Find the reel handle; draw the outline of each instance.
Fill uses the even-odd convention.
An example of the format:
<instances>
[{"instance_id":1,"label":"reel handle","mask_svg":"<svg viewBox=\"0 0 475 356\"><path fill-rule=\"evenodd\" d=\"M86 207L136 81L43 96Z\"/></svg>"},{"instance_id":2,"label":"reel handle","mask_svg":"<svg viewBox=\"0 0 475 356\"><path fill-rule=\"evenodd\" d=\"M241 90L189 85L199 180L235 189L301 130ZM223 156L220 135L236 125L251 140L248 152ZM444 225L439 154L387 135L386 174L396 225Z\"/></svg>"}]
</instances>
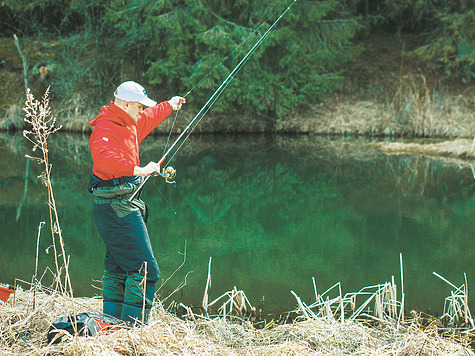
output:
<instances>
[{"instance_id":1,"label":"reel handle","mask_svg":"<svg viewBox=\"0 0 475 356\"><path fill-rule=\"evenodd\" d=\"M176 188L176 182L174 181L169 181L172 179L176 176L176 169L170 166L168 166L162 170L162 173L159 173L161 176L165 178L166 183L173 184Z\"/></svg>"}]
</instances>

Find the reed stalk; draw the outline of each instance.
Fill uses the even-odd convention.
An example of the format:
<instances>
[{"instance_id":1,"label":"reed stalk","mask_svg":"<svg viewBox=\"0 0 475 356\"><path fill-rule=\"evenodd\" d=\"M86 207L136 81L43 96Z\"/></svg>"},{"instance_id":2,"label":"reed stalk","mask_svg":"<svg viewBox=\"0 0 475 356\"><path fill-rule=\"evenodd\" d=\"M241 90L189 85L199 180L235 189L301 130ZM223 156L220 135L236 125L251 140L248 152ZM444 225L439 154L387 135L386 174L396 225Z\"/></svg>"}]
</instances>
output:
<instances>
[{"instance_id":1,"label":"reed stalk","mask_svg":"<svg viewBox=\"0 0 475 356\"><path fill-rule=\"evenodd\" d=\"M211 282L211 267L212 257L210 257L209 260L208 269L208 273L206 285L204 294L203 299L202 305L204 309L205 313L207 313L208 309L208 292Z\"/></svg>"},{"instance_id":2,"label":"reed stalk","mask_svg":"<svg viewBox=\"0 0 475 356\"><path fill-rule=\"evenodd\" d=\"M403 260L402 253L400 253L400 268L401 288L401 301L400 316L398 319L398 321L404 322L404 302L405 298L404 287L404 281L403 264Z\"/></svg>"},{"instance_id":3,"label":"reed stalk","mask_svg":"<svg viewBox=\"0 0 475 356\"><path fill-rule=\"evenodd\" d=\"M52 166L49 161L49 157L48 140L50 136L58 131L62 126L56 127L56 118L51 115L51 109L49 105L49 87L45 93L41 102L35 99L30 90L27 89L25 106L24 108L25 116L24 121L31 127L23 131L23 135L27 140L33 144L32 152L39 150L39 154L35 156L25 155L28 159L31 159L44 166L41 176L43 183L47 189L49 216L51 234L54 253L54 260L56 269L55 282L57 289L63 292L68 292L72 298L73 292L69 274L69 267L66 253L55 200L51 179ZM61 279L63 269L65 274L63 282ZM59 261L59 256L62 256L62 266ZM58 255L58 243L60 252Z\"/></svg>"},{"instance_id":4,"label":"reed stalk","mask_svg":"<svg viewBox=\"0 0 475 356\"><path fill-rule=\"evenodd\" d=\"M44 221L40 222L40 223L38 227L37 244L36 248L35 267L35 271L34 275L32 279L33 291L33 310L35 309L36 291L37 278L38 268L39 247L40 238L41 234L41 230L43 226L45 223Z\"/></svg>"}]
</instances>

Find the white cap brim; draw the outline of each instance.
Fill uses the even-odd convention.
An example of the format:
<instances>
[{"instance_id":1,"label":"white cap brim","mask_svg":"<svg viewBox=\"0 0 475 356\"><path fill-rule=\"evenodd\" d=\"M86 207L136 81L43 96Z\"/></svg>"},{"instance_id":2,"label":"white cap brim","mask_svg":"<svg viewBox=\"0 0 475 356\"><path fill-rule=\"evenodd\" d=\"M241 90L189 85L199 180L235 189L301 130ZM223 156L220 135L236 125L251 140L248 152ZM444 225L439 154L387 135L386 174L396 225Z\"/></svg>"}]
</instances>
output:
<instances>
[{"instance_id":1,"label":"white cap brim","mask_svg":"<svg viewBox=\"0 0 475 356\"><path fill-rule=\"evenodd\" d=\"M132 81L128 81L121 84L115 91L114 96L119 99L126 101L134 102L138 102L149 107L154 106L158 103L148 97L144 88L139 84Z\"/></svg>"},{"instance_id":2,"label":"white cap brim","mask_svg":"<svg viewBox=\"0 0 475 356\"><path fill-rule=\"evenodd\" d=\"M144 106L151 107L157 105L157 102L147 97L146 99L140 101L138 102L144 105Z\"/></svg>"}]
</instances>

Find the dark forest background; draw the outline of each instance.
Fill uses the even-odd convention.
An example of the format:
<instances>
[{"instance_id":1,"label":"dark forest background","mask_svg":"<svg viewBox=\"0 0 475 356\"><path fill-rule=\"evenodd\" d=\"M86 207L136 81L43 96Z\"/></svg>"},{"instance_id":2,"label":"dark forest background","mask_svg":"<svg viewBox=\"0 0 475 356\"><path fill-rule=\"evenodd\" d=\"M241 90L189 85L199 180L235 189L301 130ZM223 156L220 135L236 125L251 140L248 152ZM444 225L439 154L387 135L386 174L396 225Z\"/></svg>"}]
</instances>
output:
<instances>
[{"instance_id":1,"label":"dark forest background","mask_svg":"<svg viewBox=\"0 0 475 356\"><path fill-rule=\"evenodd\" d=\"M12 83L12 72L22 72L21 61L13 46L13 33L19 37L29 62L29 76L38 96L47 84L40 85L46 71L53 101L64 107L96 108L109 100L114 89L122 80L135 80L147 87L150 96L156 98L183 95L192 89L190 107L200 107L250 48L291 2L277 2L273 0L152 0L33 0L5 0L0 5L0 37L10 43L1 45L0 67L5 99L2 104L2 113L15 101L21 100L23 81ZM213 112L219 114L262 115L268 117L281 117L297 109L304 110L325 100L329 94L342 87L344 79L356 75L352 68L370 39L385 33L392 41L397 40L404 57L436 72L440 77L465 86L473 84L475 57L474 50L475 10L468 0L322 0L298 0L233 81L213 108ZM214 68L213 72L200 82Z\"/></svg>"}]
</instances>

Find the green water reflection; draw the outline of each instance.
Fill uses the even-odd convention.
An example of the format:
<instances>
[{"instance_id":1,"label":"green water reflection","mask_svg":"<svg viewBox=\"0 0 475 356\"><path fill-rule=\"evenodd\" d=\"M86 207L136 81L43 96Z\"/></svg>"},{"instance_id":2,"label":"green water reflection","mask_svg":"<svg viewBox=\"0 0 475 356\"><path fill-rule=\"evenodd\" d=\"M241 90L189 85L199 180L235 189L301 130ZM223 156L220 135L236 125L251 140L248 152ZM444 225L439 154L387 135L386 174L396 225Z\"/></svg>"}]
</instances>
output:
<instances>
[{"instance_id":1,"label":"green water reflection","mask_svg":"<svg viewBox=\"0 0 475 356\"><path fill-rule=\"evenodd\" d=\"M320 293L340 280L344 292L354 292L365 286L390 281L392 274L399 283L399 253L403 253L405 277L406 305L436 314L441 312L444 298L449 295L451 288L431 273L436 271L457 285L463 284L463 272L467 273L469 287L474 285L475 183L471 170L454 163L415 155L387 156L367 147L365 140L296 136L192 136L172 162L177 171L177 189L157 179L148 184L143 196L152 211L148 227L161 271L161 281L166 280L182 262L186 242L186 263L160 290L163 299L186 279L186 286L170 298L196 305L201 301L206 281L209 256L213 257L211 299L234 287L244 290L254 305L265 297L267 312L291 310L295 304L291 289L308 302L312 302L313 288L311 277L315 277ZM76 296L100 294L92 285L98 286L103 266L103 245L93 225L91 198L86 189L91 167L87 135L56 134L51 145L51 160L53 164L53 182L63 235L71 262L70 272ZM35 268L36 239L40 221L48 221L45 190L38 178L39 166L33 162L30 167L28 197L17 220L17 208L23 196L26 144L21 136L2 134L0 138L1 212L3 216L0 257L1 283L12 283L15 278L30 280ZM142 162L160 158L166 138L153 137L146 140L142 150ZM52 242L46 225L41 234L39 271L53 265L51 255L44 252ZM471 295L470 302L473 310L474 299Z\"/></svg>"}]
</instances>

